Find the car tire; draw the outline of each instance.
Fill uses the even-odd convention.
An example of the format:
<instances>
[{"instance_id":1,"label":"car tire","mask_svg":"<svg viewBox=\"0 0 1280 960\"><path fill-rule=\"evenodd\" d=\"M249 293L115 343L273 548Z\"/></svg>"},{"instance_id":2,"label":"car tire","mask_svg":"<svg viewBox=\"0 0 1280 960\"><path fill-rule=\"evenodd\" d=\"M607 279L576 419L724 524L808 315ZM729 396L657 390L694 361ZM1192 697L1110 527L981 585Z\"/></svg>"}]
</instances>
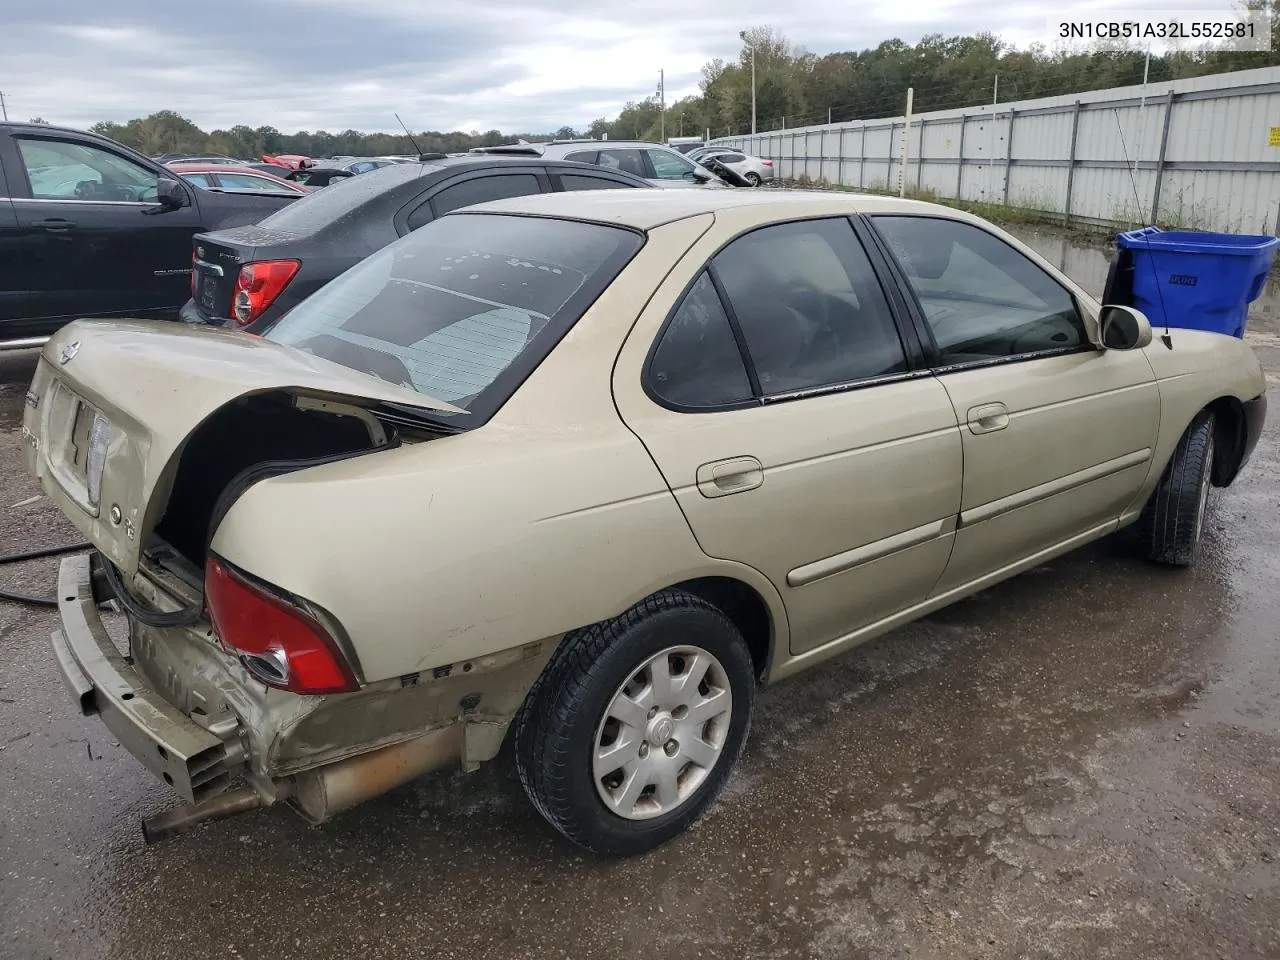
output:
<instances>
[{"instance_id":1,"label":"car tire","mask_svg":"<svg viewBox=\"0 0 1280 960\"><path fill-rule=\"evenodd\" d=\"M687 592L669 588L646 599L618 617L567 635L531 690L516 719L513 741L517 773L532 803L550 824L574 843L600 855L629 856L644 853L674 838L696 821L722 789L742 751L749 727L756 682L751 655L737 627L719 608ZM655 672L665 666L672 680L663 685ZM624 725L615 715L628 715L632 722ZM656 691L670 687L665 698Z\"/></svg>"},{"instance_id":2,"label":"car tire","mask_svg":"<svg viewBox=\"0 0 1280 960\"><path fill-rule=\"evenodd\" d=\"M759 174L758 174L753 171L745 173L745 179L749 182L752 187L758 187L762 184L762 179Z\"/></svg>"},{"instance_id":3,"label":"car tire","mask_svg":"<svg viewBox=\"0 0 1280 960\"><path fill-rule=\"evenodd\" d=\"M1212 473L1214 450L1215 421L1212 413L1202 413L1192 423L1183 435L1140 517L1138 535L1141 548L1149 560L1163 565L1185 567L1193 564L1198 554Z\"/></svg>"}]
</instances>

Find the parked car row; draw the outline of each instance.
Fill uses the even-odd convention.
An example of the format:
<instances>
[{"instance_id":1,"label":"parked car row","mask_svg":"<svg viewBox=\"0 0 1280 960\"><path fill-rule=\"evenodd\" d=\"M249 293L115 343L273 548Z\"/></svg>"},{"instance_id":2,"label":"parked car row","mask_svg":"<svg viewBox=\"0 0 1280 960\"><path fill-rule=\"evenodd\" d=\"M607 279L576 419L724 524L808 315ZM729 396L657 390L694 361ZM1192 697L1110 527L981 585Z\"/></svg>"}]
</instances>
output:
<instances>
[{"instance_id":1,"label":"parked car row","mask_svg":"<svg viewBox=\"0 0 1280 960\"><path fill-rule=\"evenodd\" d=\"M337 166L305 166L280 176L281 164L237 165L216 157L199 164L171 155L164 165L97 134L46 125L0 123L0 347L44 337L73 318L127 316L230 325L265 324L361 258L432 218L470 203L528 192L649 186L645 180L604 165L541 161L498 153L387 163L363 175ZM269 216L292 203L302 203L297 216L278 223ZM215 253L213 261L198 254L201 244ZM336 184L308 197L315 187Z\"/></svg>"},{"instance_id":2,"label":"parked car row","mask_svg":"<svg viewBox=\"0 0 1280 960\"><path fill-rule=\"evenodd\" d=\"M172 162L167 165L187 182L203 188L225 192L264 193L291 196L300 196L309 193L312 188L301 183L287 179L262 169L270 165L246 166L219 163L209 164L185 162ZM279 173L286 173L285 169L277 167Z\"/></svg>"},{"instance_id":3,"label":"parked car row","mask_svg":"<svg viewBox=\"0 0 1280 960\"><path fill-rule=\"evenodd\" d=\"M523 143L475 148L472 153L534 156L546 159L576 161L613 169L643 178L660 187L750 186L749 182L727 166L715 164L714 169L696 162L671 147L640 141L606 141L573 139L536 143Z\"/></svg>"}]
</instances>

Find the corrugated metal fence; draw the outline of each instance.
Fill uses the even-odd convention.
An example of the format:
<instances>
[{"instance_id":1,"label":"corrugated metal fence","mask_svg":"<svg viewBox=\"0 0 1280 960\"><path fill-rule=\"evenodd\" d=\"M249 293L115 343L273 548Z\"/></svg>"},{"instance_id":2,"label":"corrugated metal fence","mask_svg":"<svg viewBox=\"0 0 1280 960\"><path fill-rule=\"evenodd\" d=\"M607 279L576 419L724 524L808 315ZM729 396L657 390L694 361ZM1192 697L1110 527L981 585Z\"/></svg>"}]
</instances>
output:
<instances>
[{"instance_id":1,"label":"corrugated metal fence","mask_svg":"<svg viewBox=\"0 0 1280 960\"><path fill-rule=\"evenodd\" d=\"M780 178L804 178L861 189L897 191L903 175L908 194L1012 205L1054 215L1068 221L1108 226L1156 223L1227 232L1256 233L1280 232L1280 66L1226 74L914 116L908 128L901 117L782 130L715 140L773 160ZM900 161L904 131L907 138L907 162Z\"/></svg>"}]
</instances>

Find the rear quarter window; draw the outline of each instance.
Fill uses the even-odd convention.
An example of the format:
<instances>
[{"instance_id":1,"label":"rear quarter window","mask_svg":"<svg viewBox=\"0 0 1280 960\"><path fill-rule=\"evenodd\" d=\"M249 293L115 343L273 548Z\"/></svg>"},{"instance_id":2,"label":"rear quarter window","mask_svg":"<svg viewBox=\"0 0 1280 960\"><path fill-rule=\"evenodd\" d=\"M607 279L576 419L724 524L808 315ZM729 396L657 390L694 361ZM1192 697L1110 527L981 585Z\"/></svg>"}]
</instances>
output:
<instances>
[{"instance_id":1,"label":"rear quarter window","mask_svg":"<svg viewBox=\"0 0 1280 960\"><path fill-rule=\"evenodd\" d=\"M335 179L327 186L298 199L260 222L261 226L298 235L313 233L348 215L387 192L403 184L445 168L423 164L404 164L389 166L366 174Z\"/></svg>"}]
</instances>

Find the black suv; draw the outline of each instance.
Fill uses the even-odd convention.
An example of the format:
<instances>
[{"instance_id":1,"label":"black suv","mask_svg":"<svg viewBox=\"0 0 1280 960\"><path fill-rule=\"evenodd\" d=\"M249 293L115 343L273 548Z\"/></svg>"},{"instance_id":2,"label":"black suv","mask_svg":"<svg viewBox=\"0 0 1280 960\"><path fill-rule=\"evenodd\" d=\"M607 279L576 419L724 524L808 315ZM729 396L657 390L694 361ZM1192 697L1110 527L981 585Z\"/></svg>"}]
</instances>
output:
<instances>
[{"instance_id":1,"label":"black suv","mask_svg":"<svg viewBox=\"0 0 1280 960\"><path fill-rule=\"evenodd\" d=\"M85 132L39 124L0 123L0 343L46 336L74 318L123 316L173 319L190 295L191 236L200 231L254 222L292 202L290 197L210 192L183 182L171 170L112 140Z\"/></svg>"},{"instance_id":2,"label":"black suv","mask_svg":"<svg viewBox=\"0 0 1280 960\"><path fill-rule=\"evenodd\" d=\"M638 177L585 164L515 156L471 155L420 162L398 163L332 184L254 225L205 233L194 237L193 299L182 310L181 318L186 322L224 325L260 333L292 307L356 263L418 227L455 209L487 201L553 191L631 188L649 189L649 183Z\"/></svg>"}]
</instances>

